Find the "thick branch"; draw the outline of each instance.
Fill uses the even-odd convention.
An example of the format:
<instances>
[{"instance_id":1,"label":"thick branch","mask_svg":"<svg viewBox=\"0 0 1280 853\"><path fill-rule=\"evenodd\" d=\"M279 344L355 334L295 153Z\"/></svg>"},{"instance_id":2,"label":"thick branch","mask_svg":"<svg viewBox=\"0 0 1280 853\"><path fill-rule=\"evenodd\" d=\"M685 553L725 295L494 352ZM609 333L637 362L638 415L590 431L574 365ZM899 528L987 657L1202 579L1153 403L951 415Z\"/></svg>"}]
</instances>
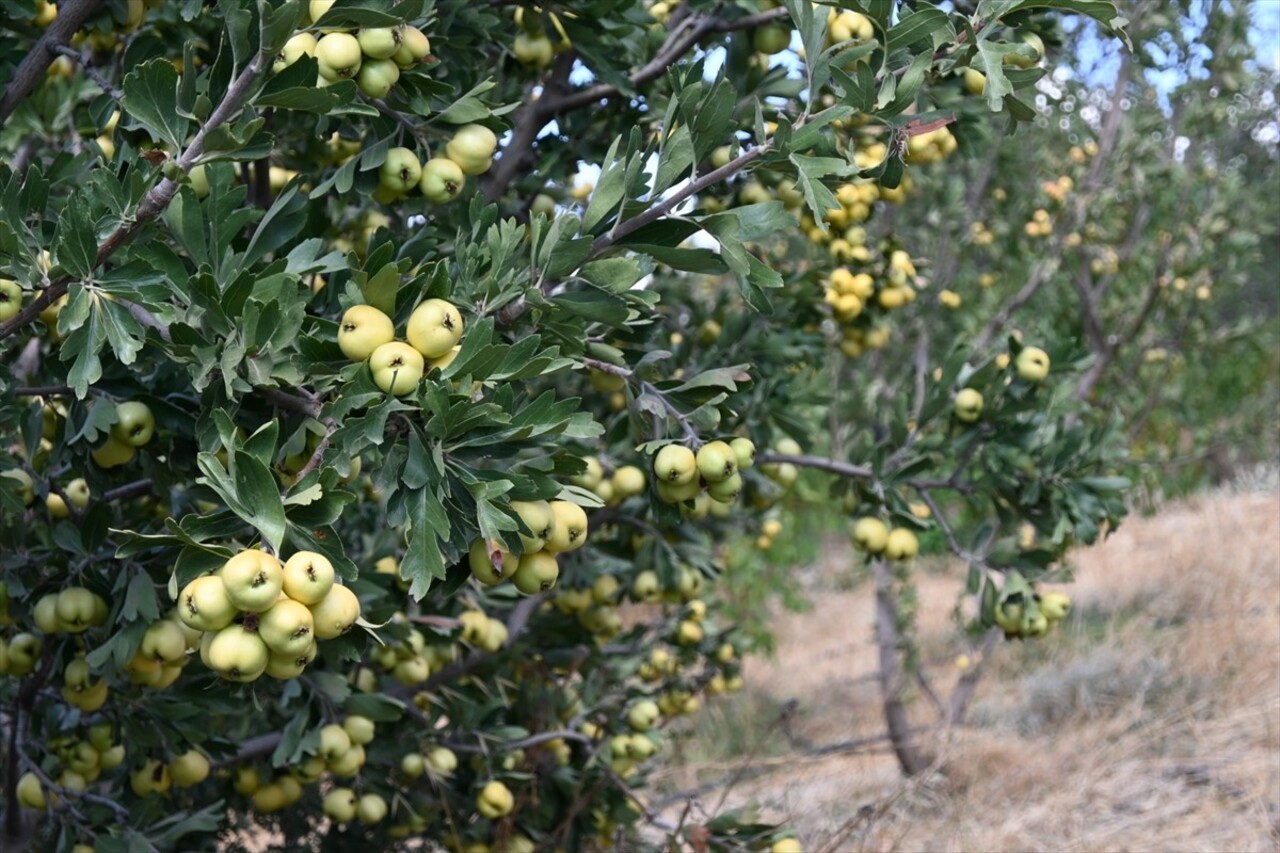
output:
<instances>
[{"instance_id":1,"label":"thick branch","mask_svg":"<svg viewBox=\"0 0 1280 853\"><path fill-rule=\"evenodd\" d=\"M879 658L879 677L884 714L891 744L904 774L912 777L929 768L930 761L920 750L914 739L905 705L901 697L902 679L899 645L898 609L890 568L882 558L873 562L876 608L876 634Z\"/></svg>"},{"instance_id":2,"label":"thick branch","mask_svg":"<svg viewBox=\"0 0 1280 853\"><path fill-rule=\"evenodd\" d=\"M57 17L23 59L0 97L0 127L45 76L48 69L58 54L58 47L67 45L73 36L102 5L102 0L64 0L59 6Z\"/></svg>"}]
</instances>

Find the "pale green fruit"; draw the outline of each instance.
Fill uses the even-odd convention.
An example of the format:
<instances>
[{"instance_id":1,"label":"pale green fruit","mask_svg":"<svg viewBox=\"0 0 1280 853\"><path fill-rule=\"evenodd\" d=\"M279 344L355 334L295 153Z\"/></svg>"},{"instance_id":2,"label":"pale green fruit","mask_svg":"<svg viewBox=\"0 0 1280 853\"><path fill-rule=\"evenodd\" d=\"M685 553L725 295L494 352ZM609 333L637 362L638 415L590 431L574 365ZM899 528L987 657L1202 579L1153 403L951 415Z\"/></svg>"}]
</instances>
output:
<instances>
[{"instance_id":1,"label":"pale green fruit","mask_svg":"<svg viewBox=\"0 0 1280 853\"><path fill-rule=\"evenodd\" d=\"M236 615L237 611L227 594L225 586L219 576L207 575L195 579L182 590L179 597L178 614L183 623L189 627L201 631L217 631L230 625Z\"/></svg>"},{"instance_id":2,"label":"pale green fruit","mask_svg":"<svg viewBox=\"0 0 1280 853\"><path fill-rule=\"evenodd\" d=\"M417 27L407 26L400 31L400 45L392 58L402 70L408 68L415 64L424 60L430 55L430 44L428 39Z\"/></svg>"},{"instance_id":3,"label":"pale green fruit","mask_svg":"<svg viewBox=\"0 0 1280 853\"><path fill-rule=\"evenodd\" d=\"M246 630L243 626L234 624L214 634L207 651L208 666L227 680L242 682L254 681L263 674L269 661L269 649L257 634Z\"/></svg>"},{"instance_id":4,"label":"pale green fruit","mask_svg":"<svg viewBox=\"0 0 1280 853\"><path fill-rule=\"evenodd\" d=\"M490 551L490 544L483 539L477 539L471 545L468 556L469 564L472 574L482 583L488 586L496 585L509 577L516 570L517 558L493 542L493 552ZM492 556L497 553L497 560Z\"/></svg>"},{"instance_id":5,"label":"pale green fruit","mask_svg":"<svg viewBox=\"0 0 1280 853\"><path fill-rule=\"evenodd\" d=\"M443 299L431 298L424 301L417 306L411 315L407 325L406 338L411 346L425 358L439 359L449 352L461 339L464 329L464 320L455 305Z\"/></svg>"},{"instance_id":6,"label":"pale green fruit","mask_svg":"<svg viewBox=\"0 0 1280 853\"><path fill-rule=\"evenodd\" d=\"M262 613L273 606L281 593L283 581L283 569L277 557L260 550L252 549L240 552L226 562L221 570L221 577L228 598L241 611Z\"/></svg>"},{"instance_id":7,"label":"pale green fruit","mask_svg":"<svg viewBox=\"0 0 1280 853\"><path fill-rule=\"evenodd\" d=\"M472 124L460 128L446 146L446 156L456 163L466 175L474 176L488 171L498 144L497 136L484 125Z\"/></svg>"},{"instance_id":8,"label":"pale green fruit","mask_svg":"<svg viewBox=\"0 0 1280 853\"><path fill-rule=\"evenodd\" d=\"M387 803L382 797L376 794L366 794L359 799L357 806L357 816L361 822L370 825L381 822L385 817L388 811Z\"/></svg>"},{"instance_id":9,"label":"pale green fruit","mask_svg":"<svg viewBox=\"0 0 1280 853\"><path fill-rule=\"evenodd\" d=\"M975 389L965 388L958 392L955 398L953 410L956 418L963 423L972 423L978 420L983 410L984 402L982 394Z\"/></svg>"},{"instance_id":10,"label":"pale green fruit","mask_svg":"<svg viewBox=\"0 0 1280 853\"><path fill-rule=\"evenodd\" d=\"M308 606L314 605L324 599L335 583L336 574L331 562L324 555L311 551L299 551L294 553L284 565L282 587L284 594L295 601Z\"/></svg>"},{"instance_id":11,"label":"pale green fruit","mask_svg":"<svg viewBox=\"0 0 1280 853\"><path fill-rule=\"evenodd\" d=\"M281 51L277 56L273 66L273 70L276 74L296 62L304 55L314 57L317 44L315 36L308 32L299 32L294 35L286 42Z\"/></svg>"},{"instance_id":12,"label":"pale green fruit","mask_svg":"<svg viewBox=\"0 0 1280 853\"><path fill-rule=\"evenodd\" d=\"M712 441L702 446L696 454L697 468L703 479L709 484L719 483L732 477L737 472L737 456L729 445L722 441Z\"/></svg>"},{"instance_id":13,"label":"pale green fruit","mask_svg":"<svg viewBox=\"0 0 1280 853\"><path fill-rule=\"evenodd\" d=\"M448 158L436 157L429 160L423 165L419 187L429 202L440 204L451 202L459 196L465 185L466 176L458 164Z\"/></svg>"},{"instance_id":14,"label":"pale green fruit","mask_svg":"<svg viewBox=\"0 0 1280 853\"><path fill-rule=\"evenodd\" d=\"M202 782L209 776L211 767L208 758L198 750L192 749L172 760L169 765L169 772L173 782L178 788L191 787Z\"/></svg>"},{"instance_id":15,"label":"pale green fruit","mask_svg":"<svg viewBox=\"0 0 1280 853\"><path fill-rule=\"evenodd\" d=\"M343 32L331 32L319 39L315 48L315 55L321 76L328 80L333 81L355 77L361 66L363 56L359 43L355 37Z\"/></svg>"},{"instance_id":16,"label":"pale green fruit","mask_svg":"<svg viewBox=\"0 0 1280 853\"><path fill-rule=\"evenodd\" d=\"M877 554L885 550L890 532L884 522L877 518L865 517L855 522L851 531L851 537L855 546L868 553Z\"/></svg>"},{"instance_id":17,"label":"pale green fruit","mask_svg":"<svg viewBox=\"0 0 1280 853\"><path fill-rule=\"evenodd\" d=\"M376 60L386 60L391 58L400 47L400 32L394 28L366 28L360 30L356 37L363 53L368 58Z\"/></svg>"},{"instance_id":18,"label":"pale green fruit","mask_svg":"<svg viewBox=\"0 0 1280 853\"><path fill-rule=\"evenodd\" d=\"M354 792L348 788L335 788L324 797L322 809L325 815L339 823L348 823L356 818L357 798Z\"/></svg>"},{"instance_id":19,"label":"pale green fruit","mask_svg":"<svg viewBox=\"0 0 1280 853\"><path fill-rule=\"evenodd\" d=\"M287 658L305 654L314 642L314 621L311 610L304 604L287 597L279 600L270 608L260 615L258 626L258 635L273 654Z\"/></svg>"},{"instance_id":20,"label":"pale green fruit","mask_svg":"<svg viewBox=\"0 0 1280 853\"><path fill-rule=\"evenodd\" d=\"M370 59L363 62L356 76L357 85L364 94L372 98L385 98L392 88L399 81L400 69L395 62L389 59ZM403 191L410 189L417 182L415 177L414 182ZM392 186L384 183L383 186Z\"/></svg>"},{"instance_id":21,"label":"pale green fruit","mask_svg":"<svg viewBox=\"0 0 1280 853\"><path fill-rule=\"evenodd\" d=\"M916 556L919 548L917 536L911 530L904 528L895 528L889 533L884 550L885 556L891 560L902 561Z\"/></svg>"},{"instance_id":22,"label":"pale green fruit","mask_svg":"<svg viewBox=\"0 0 1280 853\"><path fill-rule=\"evenodd\" d=\"M365 717L357 715L353 715L346 718L343 723L343 727L347 732L353 744L365 746L375 738L376 728L373 721Z\"/></svg>"},{"instance_id":23,"label":"pale green fruit","mask_svg":"<svg viewBox=\"0 0 1280 853\"><path fill-rule=\"evenodd\" d=\"M385 392L398 396L404 396L416 389L423 376L425 369L425 362L422 354L410 344L394 341L380 346L369 356L369 364L375 385Z\"/></svg>"},{"instance_id":24,"label":"pale green fruit","mask_svg":"<svg viewBox=\"0 0 1280 853\"><path fill-rule=\"evenodd\" d=\"M1018 354L1015 360L1015 371L1018 377L1026 382L1037 383L1042 382L1048 375L1050 371L1050 358L1044 350L1036 347L1025 347Z\"/></svg>"},{"instance_id":25,"label":"pale green fruit","mask_svg":"<svg viewBox=\"0 0 1280 853\"><path fill-rule=\"evenodd\" d=\"M184 659L187 647L186 638L178 624L166 619L151 624L144 634L138 651L148 659L166 663L173 663Z\"/></svg>"},{"instance_id":26,"label":"pale green fruit","mask_svg":"<svg viewBox=\"0 0 1280 853\"><path fill-rule=\"evenodd\" d=\"M363 361L368 359L376 349L384 344L394 341L395 335L394 323L387 315L375 307L367 305L355 305L345 311L338 327L337 342L344 355L354 361Z\"/></svg>"},{"instance_id":27,"label":"pale green fruit","mask_svg":"<svg viewBox=\"0 0 1280 853\"><path fill-rule=\"evenodd\" d=\"M552 589L555 585L559 575L559 569L555 556L545 551L522 555L511 580L518 590L528 596Z\"/></svg>"},{"instance_id":28,"label":"pale green fruit","mask_svg":"<svg viewBox=\"0 0 1280 853\"><path fill-rule=\"evenodd\" d=\"M576 550L586 543L588 531L588 521L585 511L578 505L568 501L557 500L550 503L555 517L555 526L551 537L546 541L545 550L552 553L561 553Z\"/></svg>"},{"instance_id":29,"label":"pale green fruit","mask_svg":"<svg viewBox=\"0 0 1280 853\"><path fill-rule=\"evenodd\" d=\"M523 523L532 531L532 535L519 534L523 547L523 553L530 554L542 550L548 540L552 537L555 527L555 516L549 501L512 501L511 506L520 517Z\"/></svg>"},{"instance_id":30,"label":"pale green fruit","mask_svg":"<svg viewBox=\"0 0 1280 853\"><path fill-rule=\"evenodd\" d=\"M319 639L331 639L341 635L351 628L360 616L360 604L358 599L348 587L335 584L326 596L317 604L311 607L314 620L315 636Z\"/></svg>"},{"instance_id":31,"label":"pale green fruit","mask_svg":"<svg viewBox=\"0 0 1280 853\"><path fill-rule=\"evenodd\" d=\"M511 812L514 806L514 797L510 790L501 781L491 780L486 784L477 797L477 809L485 817L492 819L500 818Z\"/></svg>"},{"instance_id":32,"label":"pale green fruit","mask_svg":"<svg viewBox=\"0 0 1280 853\"><path fill-rule=\"evenodd\" d=\"M389 149L383 163L379 169L379 180L381 185L396 192L406 192L418 183L422 173L422 168L414 151L403 147Z\"/></svg>"},{"instance_id":33,"label":"pale green fruit","mask_svg":"<svg viewBox=\"0 0 1280 853\"><path fill-rule=\"evenodd\" d=\"M147 405L139 401L128 401L117 405L116 410L117 422L111 427L111 436L121 443L134 448L142 447L150 441L154 434L155 422L153 414Z\"/></svg>"}]
</instances>

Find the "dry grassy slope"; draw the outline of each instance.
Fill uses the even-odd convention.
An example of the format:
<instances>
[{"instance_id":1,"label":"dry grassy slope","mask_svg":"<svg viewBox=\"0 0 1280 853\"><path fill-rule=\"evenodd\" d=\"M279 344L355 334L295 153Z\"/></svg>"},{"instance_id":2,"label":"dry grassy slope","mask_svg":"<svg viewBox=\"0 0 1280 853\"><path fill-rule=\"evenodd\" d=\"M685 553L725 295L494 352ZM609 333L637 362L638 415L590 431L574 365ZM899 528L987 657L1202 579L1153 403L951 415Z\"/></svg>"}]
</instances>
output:
<instances>
[{"instance_id":1,"label":"dry grassy slope","mask_svg":"<svg viewBox=\"0 0 1280 853\"><path fill-rule=\"evenodd\" d=\"M966 729L928 744L945 762L944 772L904 784L892 759L882 752L802 760L792 758L776 714L785 701L796 700L789 730L819 744L882 731L874 673L870 587L834 591L848 558L837 544L817 571L812 612L778 616L778 656L749 665L747 692L720 702L678 754L687 764L670 772L665 784L681 787L751 762L772 764L774 772L706 796L694 812L756 803L765 819L790 821L810 850L1273 850L1280 847L1280 495L1223 493L1168 507L1155 518L1130 520L1105 544L1074 554L1076 616L1044 643L1004 644L993 653ZM957 568L919 577L921 638L932 676L946 689L957 673L948 662L960 646L950 616L961 576ZM912 710L922 723L932 719L927 703L917 699ZM750 744L746 756L726 754L729 741Z\"/></svg>"}]
</instances>

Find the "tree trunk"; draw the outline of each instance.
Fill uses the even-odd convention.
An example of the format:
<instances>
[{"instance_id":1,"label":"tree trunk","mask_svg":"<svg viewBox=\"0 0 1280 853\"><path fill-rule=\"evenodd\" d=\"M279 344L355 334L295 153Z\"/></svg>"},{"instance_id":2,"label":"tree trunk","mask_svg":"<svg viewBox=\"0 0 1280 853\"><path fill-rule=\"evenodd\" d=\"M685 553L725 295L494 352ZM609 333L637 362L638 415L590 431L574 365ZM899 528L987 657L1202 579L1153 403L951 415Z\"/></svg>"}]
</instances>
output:
<instances>
[{"instance_id":1,"label":"tree trunk","mask_svg":"<svg viewBox=\"0 0 1280 853\"><path fill-rule=\"evenodd\" d=\"M899 650L898 611L892 574L884 559L876 559L873 566L876 596L876 632L879 655L879 676L885 720L892 748L904 774L910 776L916 775L927 769L931 762L920 750L914 740L905 705L901 697L902 679L901 659Z\"/></svg>"}]
</instances>

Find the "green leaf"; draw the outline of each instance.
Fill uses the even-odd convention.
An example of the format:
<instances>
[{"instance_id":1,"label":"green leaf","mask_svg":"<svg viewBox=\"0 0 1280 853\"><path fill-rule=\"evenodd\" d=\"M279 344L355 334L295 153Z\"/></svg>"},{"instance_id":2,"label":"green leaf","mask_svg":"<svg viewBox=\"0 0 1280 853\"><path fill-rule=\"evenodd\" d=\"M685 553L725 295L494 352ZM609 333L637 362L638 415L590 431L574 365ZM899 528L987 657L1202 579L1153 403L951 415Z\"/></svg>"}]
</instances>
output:
<instances>
[{"instance_id":1,"label":"green leaf","mask_svg":"<svg viewBox=\"0 0 1280 853\"><path fill-rule=\"evenodd\" d=\"M189 124L188 120L179 114L177 99L178 72L168 59L157 58L138 67L124 78L122 86L123 95L122 104L128 116L149 131L154 140L166 142L175 150L181 150L185 141Z\"/></svg>"},{"instance_id":2,"label":"green leaf","mask_svg":"<svg viewBox=\"0 0 1280 853\"><path fill-rule=\"evenodd\" d=\"M55 263L79 278L88 278L96 265L97 243L93 228L88 218L88 205L80 195L73 195L67 202L57 219L57 229L54 241L53 256Z\"/></svg>"},{"instance_id":3,"label":"green leaf","mask_svg":"<svg viewBox=\"0 0 1280 853\"><path fill-rule=\"evenodd\" d=\"M902 48L910 47L927 38L931 38L938 31L950 28L948 39L952 41L955 37L954 29L950 27L950 22L946 13L937 8L925 8L906 16L888 31L886 39L886 52L891 53Z\"/></svg>"},{"instance_id":4,"label":"green leaf","mask_svg":"<svg viewBox=\"0 0 1280 853\"><path fill-rule=\"evenodd\" d=\"M481 100L479 96L493 89L497 83L491 79L487 79L472 88L439 114L435 119L451 124L464 124L479 121L489 117L492 113L491 108Z\"/></svg>"},{"instance_id":5,"label":"green leaf","mask_svg":"<svg viewBox=\"0 0 1280 853\"><path fill-rule=\"evenodd\" d=\"M277 553L281 550L286 530L286 518L282 500L273 475L268 467L256 457L244 451L237 451L234 455L234 474L236 495L242 505L243 512L236 512L247 522L258 530L267 544Z\"/></svg>"},{"instance_id":6,"label":"green leaf","mask_svg":"<svg viewBox=\"0 0 1280 853\"><path fill-rule=\"evenodd\" d=\"M361 286L361 292L368 304L389 316L395 316L396 298L400 283L400 274L398 266L394 262L383 266Z\"/></svg>"},{"instance_id":7,"label":"green leaf","mask_svg":"<svg viewBox=\"0 0 1280 853\"><path fill-rule=\"evenodd\" d=\"M789 157L797 170L797 184L803 193L817 226L825 233L829 227L826 221L827 211L839 206L833 193L821 180L828 175L845 176L853 170L844 159L825 157L813 157L793 152Z\"/></svg>"}]
</instances>

